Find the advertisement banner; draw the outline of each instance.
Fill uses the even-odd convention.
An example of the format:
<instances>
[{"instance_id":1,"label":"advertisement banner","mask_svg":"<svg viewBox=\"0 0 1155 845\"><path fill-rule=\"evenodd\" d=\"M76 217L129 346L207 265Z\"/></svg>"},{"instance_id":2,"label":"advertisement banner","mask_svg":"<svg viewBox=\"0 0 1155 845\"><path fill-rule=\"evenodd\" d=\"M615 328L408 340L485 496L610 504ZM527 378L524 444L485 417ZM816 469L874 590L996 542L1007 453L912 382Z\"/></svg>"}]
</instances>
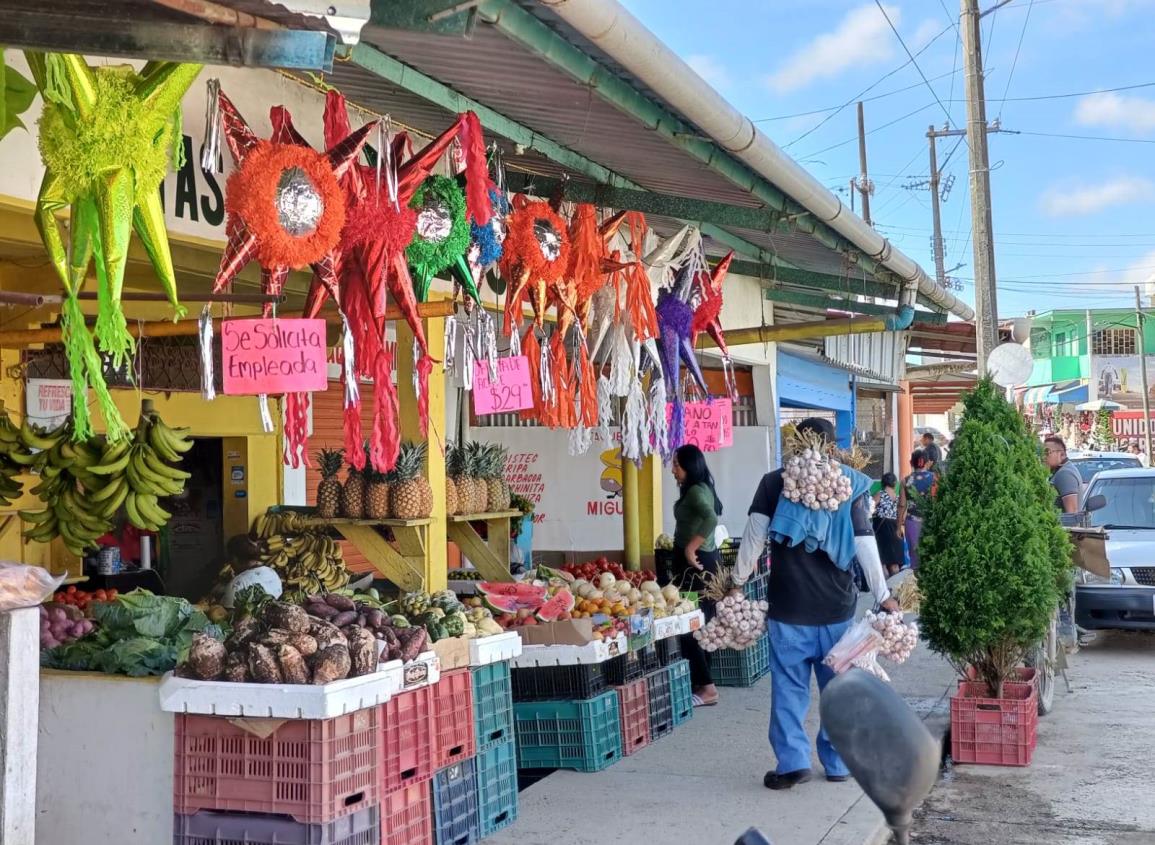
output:
<instances>
[{"instance_id":1,"label":"advertisement banner","mask_svg":"<svg viewBox=\"0 0 1155 845\"><path fill-rule=\"evenodd\" d=\"M1146 428L1142 410L1114 411L1111 416L1112 430L1116 440L1131 440L1146 436Z\"/></svg>"},{"instance_id":2,"label":"advertisement banner","mask_svg":"<svg viewBox=\"0 0 1155 845\"><path fill-rule=\"evenodd\" d=\"M71 414L72 392L72 381L65 379L29 379L26 384L26 414L31 422L44 429L55 429Z\"/></svg>"},{"instance_id":3,"label":"advertisement banner","mask_svg":"<svg viewBox=\"0 0 1155 845\"><path fill-rule=\"evenodd\" d=\"M328 388L326 354L326 325L323 319L238 319L221 321L221 336L223 393L233 395L250 395L321 391Z\"/></svg>"},{"instance_id":4,"label":"advertisement banner","mask_svg":"<svg viewBox=\"0 0 1155 845\"><path fill-rule=\"evenodd\" d=\"M1093 356L1092 377L1097 388L1097 399L1115 401L1130 409L1143 409L1141 366L1139 355L1131 356ZM1155 356L1147 356L1147 366L1149 375L1155 374Z\"/></svg>"},{"instance_id":5,"label":"advertisement banner","mask_svg":"<svg viewBox=\"0 0 1155 845\"><path fill-rule=\"evenodd\" d=\"M733 445L733 408L731 399L715 399L708 402L687 402L684 407L685 432L684 441L696 445L704 452L712 452ZM669 404L667 408L667 421L672 417L673 405Z\"/></svg>"}]
</instances>

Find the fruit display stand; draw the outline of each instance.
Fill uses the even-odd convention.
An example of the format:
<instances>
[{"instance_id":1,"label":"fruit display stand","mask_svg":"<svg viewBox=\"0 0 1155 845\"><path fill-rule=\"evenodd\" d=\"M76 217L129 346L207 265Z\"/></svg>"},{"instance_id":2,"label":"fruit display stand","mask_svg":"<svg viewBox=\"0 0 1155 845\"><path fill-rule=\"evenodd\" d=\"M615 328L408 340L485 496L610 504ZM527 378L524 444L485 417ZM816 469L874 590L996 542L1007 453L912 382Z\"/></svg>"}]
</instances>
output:
<instances>
[{"instance_id":1,"label":"fruit display stand","mask_svg":"<svg viewBox=\"0 0 1155 845\"><path fill-rule=\"evenodd\" d=\"M492 513L449 516L446 530L448 539L456 544L487 581L507 582L515 580L509 571L510 549L510 523L513 518L521 519L523 515L518 509ZM487 530L484 540L476 527L482 523Z\"/></svg>"}]
</instances>

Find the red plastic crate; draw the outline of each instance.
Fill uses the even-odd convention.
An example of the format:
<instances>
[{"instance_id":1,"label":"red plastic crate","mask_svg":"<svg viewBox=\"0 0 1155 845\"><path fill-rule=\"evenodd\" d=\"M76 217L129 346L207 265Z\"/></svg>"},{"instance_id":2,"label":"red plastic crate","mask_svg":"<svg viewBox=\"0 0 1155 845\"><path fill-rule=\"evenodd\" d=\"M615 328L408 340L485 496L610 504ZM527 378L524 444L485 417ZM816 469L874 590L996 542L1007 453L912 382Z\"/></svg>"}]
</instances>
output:
<instances>
[{"instance_id":1,"label":"red plastic crate","mask_svg":"<svg viewBox=\"0 0 1155 845\"><path fill-rule=\"evenodd\" d=\"M433 774L432 687L423 687L395 696L379 708L382 752L381 781L383 793L392 793L413 782L429 780Z\"/></svg>"},{"instance_id":2,"label":"red plastic crate","mask_svg":"<svg viewBox=\"0 0 1155 845\"><path fill-rule=\"evenodd\" d=\"M643 678L626 685L615 687L618 699L623 753L628 756L648 745L651 741L648 684L647 679Z\"/></svg>"},{"instance_id":3,"label":"red plastic crate","mask_svg":"<svg viewBox=\"0 0 1155 845\"><path fill-rule=\"evenodd\" d=\"M1037 699L1034 684L1005 683L1002 699L988 698L985 683L960 682L958 692L951 700L951 727L952 757L956 763L972 763L1007 766L1026 766L1030 764L1037 739Z\"/></svg>"},{"instance_id":4,"label":"red plastic crate","mask_svg":"<svg viewBox=\"0 0 1155 845\"><path fill-rule=\"evenodd\" d=\"M379 710L372 708L324 720L287 720L265 739L255 735L222 717L182 714L175 717L175 811L185 816L203 810L283 814L302 824L323 824L379 802L381 791Z\"/></svg>"},{"instance_id":5,"label":"red plastic crate","mask_svg":"<svg viewBox=\"0 0 1155 845\"><path fill-rule=\"evenodd\" d=\"M433 753L433 770L437 771L474 756L476 752L476 744L473 699L473 678L469 668L442 673L439 682L432 687Z\"/></svg>"},{"instance_id":6,"label":"red plastic crate","mask_svg":"<svg viewBox=\"0 0 1155 845\"><path fill-rule=\"evenodd\" d=\"M382 845L432 845L434 832L432 793L429 778L408 784L386 795L382 802L381 811Z\"/></svg>"}]
</instances>

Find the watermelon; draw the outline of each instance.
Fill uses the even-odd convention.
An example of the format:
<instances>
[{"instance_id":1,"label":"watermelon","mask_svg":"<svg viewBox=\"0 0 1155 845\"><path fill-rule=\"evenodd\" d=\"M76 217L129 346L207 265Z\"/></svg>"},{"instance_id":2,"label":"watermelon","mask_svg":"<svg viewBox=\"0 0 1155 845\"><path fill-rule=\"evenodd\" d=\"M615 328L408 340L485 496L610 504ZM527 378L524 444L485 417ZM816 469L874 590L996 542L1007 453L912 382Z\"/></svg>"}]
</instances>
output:
<instances>
[{"instance_id":1,"label":"watermelon","mask_svg":"<svg viewBox=\"0 0 1155 845\"><path fill-rule=\"evenodd\" d=\"M482 594L484 602L492 611L500 613L515 613L520 609L537 610L545 601L548 595L546 587L531 584L511 582L480 582L477 586L478 591Z\"/></svg>"},{"instance_id":2,"label":"watermelon","mask_svg":"<svg viewBox=\"0 0 1155 845\"><path fill-rule=\"evenodd\" d=\"M551 622L568 615L575 605L575 598L571 591L564 588L559 590L550 598L541 605L536 614L537 618L543 622Z\"/></svg>"}]
</instances>

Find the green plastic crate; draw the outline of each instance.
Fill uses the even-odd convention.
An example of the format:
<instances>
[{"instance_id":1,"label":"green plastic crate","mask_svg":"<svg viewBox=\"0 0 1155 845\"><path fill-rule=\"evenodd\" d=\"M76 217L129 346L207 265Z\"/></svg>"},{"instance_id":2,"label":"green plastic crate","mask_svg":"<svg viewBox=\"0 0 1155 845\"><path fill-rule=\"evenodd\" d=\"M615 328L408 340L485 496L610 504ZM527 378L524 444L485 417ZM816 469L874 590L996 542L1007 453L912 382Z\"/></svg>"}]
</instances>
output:
<instances>
[{"instance_id":1,"label":"green plastic crate","mask_svg":"<svg viewBox=\"0 0 1155 845\"><path fill-rule=\"evenodd\" d=\"M692 689L689 664L687 660L682 659L673 662L664 670L669 674L672 703L672 716L674 728L689 720L693 715Z\"/></svg>"},{"instance_id":2,"label":"green plastic crate","mask_svg":"<svg viewBox=\"0 0 1155 845\"><path fill-rule=\"evenodd\" d=\"M768 591L769 573L764 573L751 577L743 586L743 592L747 598L754 602L768 600Z\"/></svg>"},{"instance_id":3,"label":"green plastic crate","mask_svg":"<svg viewBox=\"0 0 1155 845\"><path fill-rule=\"evenodd\" d=\"M478 780L478 811L480 838L483 839L514 823L518 816L518 765L513 739L491 747L477 756L476 765Z\"/></svg>"},{"instance_id":4,"label":"green plastic crate","mask_svg":"<svg viewBox=\"0 0 1155 845\"><path fill-rule=\"evenodd\" d=\"M573 701L514 702L514 710L518 766L525 769L560 768L591 772L604 769L620 760L623 754L617 694L612 690L590 699Z\"/></svg>"},{"instance_id":5,"label":"green plastic crate","mask_svg":"<svg viewBox=\"0 0 1155 845\"><path fill-rule=\"evenodd\" d=\"M510 665L506 660L473 669L474 715L476 734L476 746L478 754L494 746L511 740L514 736L513 723L513 709Z\"/></svg>"},{"instance_id":6,"label":"green plastic crate","mask_svg":"<svg viewBox=\"0 0 1155 845\"><path fill-rule=\"evenodd\" d=\"M753 645L743 650L720 649L710 654L710 667L715 683L720 686L743 687L751 686L770 671L770 657L769 634L768 631Z\"/></svg>"}]
</instances>

